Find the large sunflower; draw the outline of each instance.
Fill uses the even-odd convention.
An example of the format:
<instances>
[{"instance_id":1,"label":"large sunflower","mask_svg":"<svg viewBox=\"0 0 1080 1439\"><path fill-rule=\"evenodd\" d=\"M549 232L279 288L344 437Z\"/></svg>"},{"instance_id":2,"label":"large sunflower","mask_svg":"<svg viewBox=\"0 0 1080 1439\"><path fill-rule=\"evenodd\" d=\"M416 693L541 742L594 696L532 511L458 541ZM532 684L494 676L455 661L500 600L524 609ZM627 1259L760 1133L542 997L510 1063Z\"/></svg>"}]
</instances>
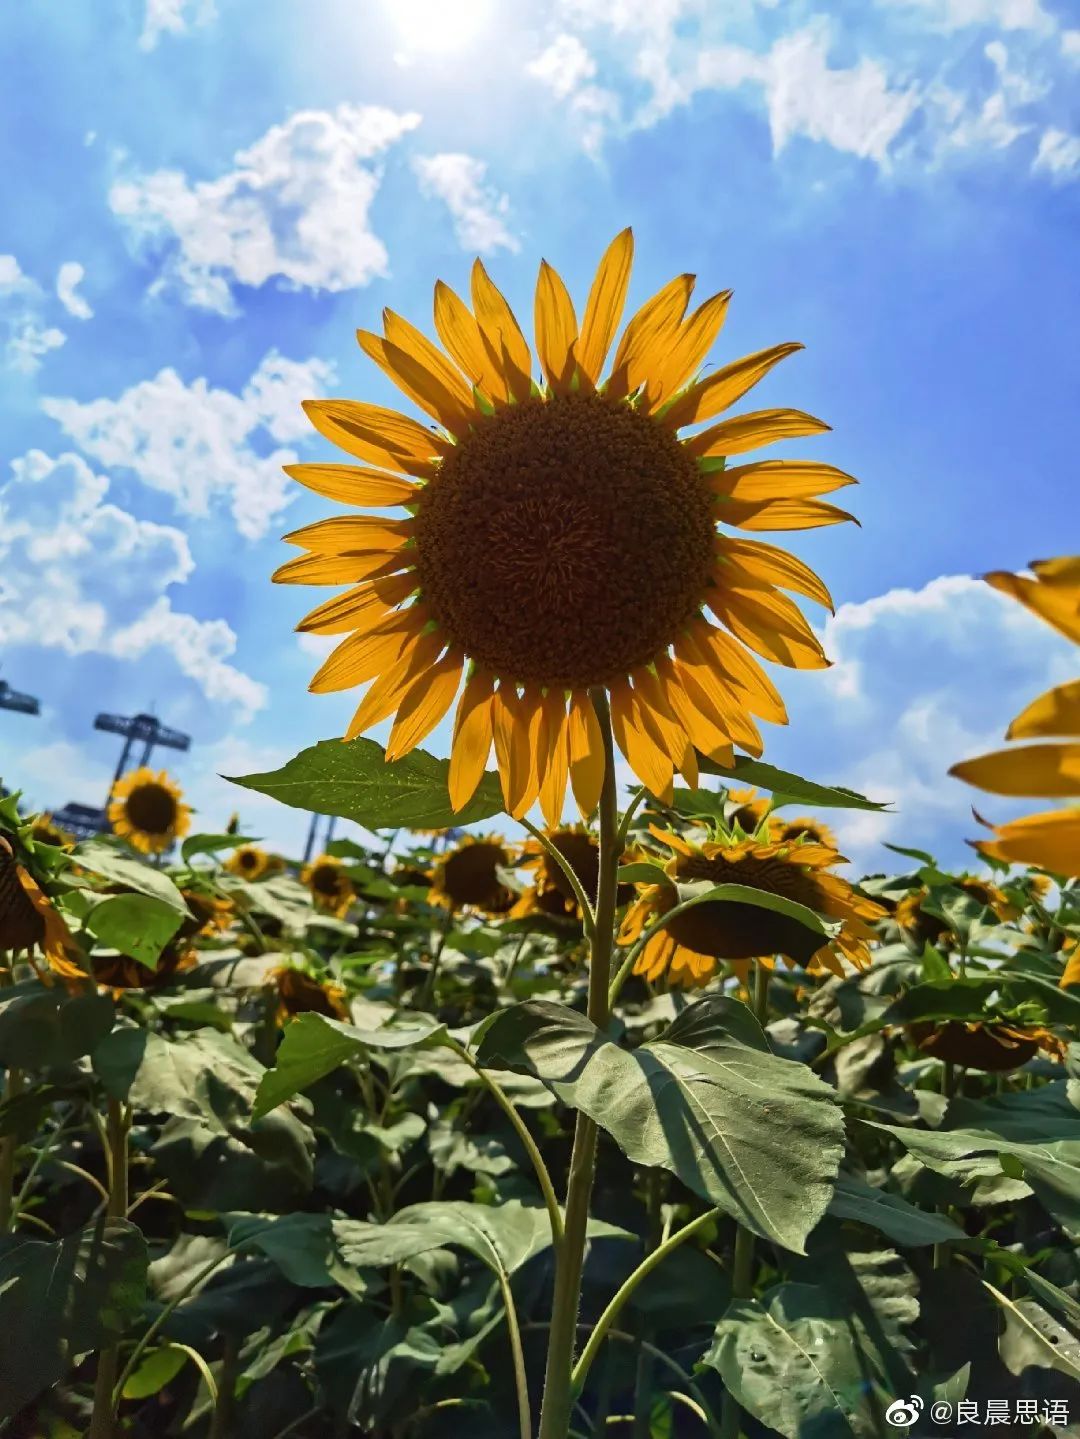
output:
<instances>
[{"instance_id":1,"label":"large sunflower","mask_svg":"<svg viewBox=\"0 0 1080 1439\"><path fill-rule=\"evenodd\" d=\"M297 464L287 473L322 496L354 506L404 507L404 516L352 514L317 521L286 537L305 552L277 570L276 581L353 587L318 606L298 626L305 632L346 635L311 681L315 692L341 691L372 682L345 733L350 738L394 714L386 757L393 761L421 742L457 702L449 778L452 804L461 809L477 787L493 743L508 810L521 817L538 798L548 824L560 822L568 778L583 814L596 808L603 774L603 739L589 691L609 691L615 739L635 774L657 796L670 797L674 769L696 783L696 750L728 763L733 742L758 755L762 744L753 716L785 723L782 698L750 651L783 665L819 669L829 662L787 589L832 608L828 590L810 569L782 549L728 532L807 529L852 518L817 497L854 482L832 466L793 459L726 465L727 459L774 441L818 434L829 427L799 410L761 410L694 429L734 404L799 344L778 344L699 376L726 314L731 292L718 293L687 313L694 276L678 275L632 316L602 377L626 302L634 243L628 229L617 236L600 262L580 323L563 281L542 262L535 297L536 348L542 382L533 379L533 356L511 309L479 260L473 265L470 308L441 281L435 286L434 325L447 354L392 311L384 311L384 335L359 331L360 346L435 423L431 428L393 410L349 400L308 401L304 409L319 432L363 464Z\"/></svg>"},{"instance_id":2,"label":"large sunflower","mask_svg":"<svg viewBox=\"0 0 1080 1439\"><path fill-rule=\"evenodd\" d=\"M1067 737L1065 743L1039 743L991 753L953 766L948 773L992 794L1080 800L1080 683L1079 679L1052 688L1028 705L1012 722L1005 734L1007 740ZM1063 809L1040 812L995 827L995 840L977 842L976 847L984 856L1010 863L1028 864L1080 879L1080 804ZM1068 638L1080 644L1080 555L1031 563L1032 577L997 571L984 577L997 590L1012 596Z\"/></svg>"},{"instance_id":3,"label":"large sunflower","mask_svg":"<svg viewBox=\"0 0 1080 1439\"><path fill-rule=\"evenodd\" d=\"M165 771L154 772L148 767L141 767L118 780L114 786L108 807L108 819L114 831L129 842L136 849L147 854L163 853L169 850L177 838L187 833L190 826L190 808L182 802L182 790Z\"/></svg>"},{"instance_id":4,"label":"large sunflower","mask_svg":"<svg viewBox=\"0 0 1080 1439\"><path fill-rule=\"evenodd\" d=\"M618 939L626 945L636 940L651 923L678 904L677 883L740 884L795 901L825 917L843 921L837 936L825 939L793 918L749 903L708 900L679 914L648 941L634 968L652 982L666 974L671 983L692 986L708 983L722 960L738 962L781 955L804 968L816 964L842 976L842 957L861 968L870 962L867 942L876 937L871 923L885 913L878 905L856 893L848 882L828 871L843 859L833 850L809 842L786 846L727 837L698 844L659 829L653 833L673 854L664 867L674 884L648 886L628 910Z\"/></svg>"},{"instance_id":5,"label":"large sunflower","mask_svg":"<svg viewBox=\"0 0 1080 1439\"><path fill-rule=\"evenodd\" d=\"M19 861L10 842L0 835L0 954L16 955L39 948L53 971L67 978L83 977L85 972L79 963L81 953L62 916L31 874Z\"/></svg>"},{"instance_id":6,"label":"large sunflower","mask_svg":"<svg viewBox=\"0 0 1080 1439\"><path fill-rule=\"evenodd\" d=\"M453 911L473 910L493 918L507 914L514 905L515 896L499 877L498 869L510 867L514 856L499 835L467 836L441 857L435 869L430 900Z\"/></svg>"},{"instance_id":7,"label":"large sunflower","mask_svg":"<svg viewBox=\"0 0 1080 1439\"><path fill-rule=\"evenodd\" d=\"M355 896L355 889L341 860L324 853L301 870L301 880L308 888L316 909L340 918L347 913Z\"/></svg>"}]
</instances>

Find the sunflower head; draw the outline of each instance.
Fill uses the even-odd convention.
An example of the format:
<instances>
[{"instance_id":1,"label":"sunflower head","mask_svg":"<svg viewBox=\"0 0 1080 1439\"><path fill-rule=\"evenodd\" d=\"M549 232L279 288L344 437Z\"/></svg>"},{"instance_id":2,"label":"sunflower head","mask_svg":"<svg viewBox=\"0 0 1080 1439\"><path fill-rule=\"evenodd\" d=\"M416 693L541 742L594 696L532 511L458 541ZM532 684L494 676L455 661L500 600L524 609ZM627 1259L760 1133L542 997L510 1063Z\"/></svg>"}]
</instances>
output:
<instances>
[{"instance_id":1,"label":"sunflower head","mask_svg":"<svg viewBox=\"0 0 1080 1439\"><path fill-rule=\"evenodd\" d=\"M514 895L501 881L498 871L513 864L513 854L499 835L478 836L468 835L441 857L436 867L430 895L432 901L453 910L472 910L493 917L506 915L514 905Z\"/></svg>"},{"instance_id":2,"label":"sunflower head","mask_svg":"<svg viewBox=\"0 0 1080 1439\"><path fill-rule=\"evenodd\" d=\"M116 993L132 989L153 991L170 987L179 975L195 967L198 962L198 952L190 945L188 938L179 933L163 949L154 967L147 966L128 956L120 954L91 955L90 964L93 977L98 984Z\"/></svg>"},{"instance_id":3,"label":"sunflower head","mask_svg":"<svg viewBox=\"0 0 1080 1439\"><path fill-rule=\"evenodd\" d=\"M340 918L347 913L355 895L355 889L341 860L324 853L301 870L301 881L307 885L316 909Z\"/></svg>"},{"instance_id":4,"label":"sunflower head","mask_svg":"<svg viewBox=\"0 0 1080 1439\"><path fill-rule=\"evenodd\" d=\"M153 772L149 767L141 767L123 777L115 784L108 807L108 819L114 831L142 853L151 854L166 853L177 839L187 833L190 826L190 808L182 802L182 790L165 771Z\"/></svg>"},{"instance_id":5,"label":"sunflower head","mask_svg":"<svg viewBox=\"0 0 1080 1439\"><path fill-rule=\"evenodd\" d=\"M782 845L794 844L802 841L836 850L837 844L834 834L825 824L816 819L804 816L785 818L777 815L773 818L770 828L770 837L774 843Z\"/></svg>"},{"instance_id":6,"label":"sunflower head","mask_svg":"<svg viewBox=\"0 0 1080 1439\"><path fill-rule=\"evenodd\" d=\"M384 334L359 331L360 347L435 425L372 404L346 400L311 401L304 408L319 432L361 463L288 466L290 476L320 494L353 507L399 509L389 516L356 512L318 521L286 536L302 551L274 575L279 582L353 586L309 612L299 629L344 637L311 682L315 692L344 690L371 683L345 734L349 739L394 714L386 755L391 762L419 744L457 703L448 786L456 810L472 797L493 744L508 812L520 818L538 799L548 825L560 824L568 781L585 816L596 807L603 771L603 747L592 696L608 691L616 743L643 784L669 801L675 769L696 784L696 750L730 763L733 743L756 755L763 747L754 718L786 722L781 698L753 655L800 669L826 666L821 647L787 590L831 606L821 579L786 551L737 533L810 528L851 518L819 497L854 481L834 467L806 461L727 462L777 440L817 434L829 427L798 410L763 410L714 422L799 344L780 344L699 375L727 312L731 292L721 291L690 310L693 276L679 275L636 312L617 340L629 284L633 244L629 229L615 238L602 260L580 320L562 279L542 262L536 288L536 360L506 300L477 260L472 272L471 307L441 282L435 287L434 322L443 350L394 312L384 311Z\"/></svg>"},{"instance_id":7,"label":"sunflower head","mask_svg":"<svg viewBox=\"0 0 1080 1439\"><path fill-rule=\"evenodd\" d=\"M904 896L897 904L894 915L895 922L920 949L928 943L938 947L948 947L952 942L952 932L947 922L922 907L929 896L929 889L923 887ZM988 881L969 876L961 876L954 881L954 887L961 890L977 903L989 909L1000 920L1016 918L1020 912L997 887Z\"/></svg>"},{"instance_id":8,"label":"sunflower head","mask_svg":"<svg viewBox=\"0 0 1080 1439\"><path fill-rule=\"evenodd\" d=\"M727 795L726 816L726 823L733 831L737 825L743 836L753 836L770 810L771 802L768 796L759 796L755 788L729 790Z\"/></svg>"},{"instance_id":9,"label":"sunflower head","mask_svg":"<svg viewBox=\"0 0 1080 1439\"><path fill-rule=\"evenodd\" d=\"M275 868L273 862L276 858L263 849L253 844L247 844L236 847L225 862L225 868L232 873L251 881L258 880ZM281 868L280 861L276 867Z\"/></svg>"},{"instance_id":10,"label":"sunflower head","mask_svg":"<svg viewBox=\"0 0 1080 1439\"><path fill-rule=\"evenodd\" d=\"M837 935L827 939L788 916L746 902L706 901L684 911L650 938L639 958L634 971L653 981L665 975L671 983L693 986L708 983L721 961L740 962L779 955L804 968L821 967L843 975L843 958L860 968L870 962L867 942L875 937L871 925L884 912L831 870L843 858L834 851L806 843L786 847L750 839L691 842L672 833L654 832L673 854L663 867L673 883L647 887L627 912L619 941L634 942L648 926L678 904L678 885L704 881L711 885L734 883L790 899L824 917L842 922Z\"/></svg>"},{"instance_id":11,"label":"sunflower head","mask_svg":"<svg viewBox=\"0 0 1080 1439\"><path fill-rule=\"evenodd\" d=\"M300 1013L316 1013L332 1019L347 1020L349 1016L344 990L338 986L318 981L305 971L295 966L283 966L272 971L272 979L276 985L279 999L278 1019L281 1024Z\"/></svg>"},{"instance_id":12,"label":"sunflower head","mask_svg":"<svg viewBox=\"0 0 1080 1439\"><path fill-rule=\"evenodd\" d=\"M72 848L76 842L75 836L55 823L52 815L48 813L38 814L30 823L30 837L34 842L66 850Z\"/></svg>"},{"instance_id":13,"label":"sunflower head","mask_svg":"<svg viewBox=\"0 0 1080 1439\"><path fill-rule=\"evenodd\" d=\"M39 948L53 971L65 977L77 978L85 974L80 964L81 952L65 921L51 900L20 860L8 839L0 834L0 954L29 954Z\"/></svg>"},{"instance_id":14,"label":"sunflower head","mask_svg":"<svg viewBox=\"0 0 1080 1439\"><path fill-rule=\"evenodd\" d=\"M1041 1049L1054 1059L1063 1059L1065 1048L1063 1041L1051 1031L1041 1027L1019 1026L1004 1022L923 1021L908 1027L907 1036L921 1053L968 1068L990 1072L1007 1072L1026 1064Z\"/></svg>"}]
</instances>

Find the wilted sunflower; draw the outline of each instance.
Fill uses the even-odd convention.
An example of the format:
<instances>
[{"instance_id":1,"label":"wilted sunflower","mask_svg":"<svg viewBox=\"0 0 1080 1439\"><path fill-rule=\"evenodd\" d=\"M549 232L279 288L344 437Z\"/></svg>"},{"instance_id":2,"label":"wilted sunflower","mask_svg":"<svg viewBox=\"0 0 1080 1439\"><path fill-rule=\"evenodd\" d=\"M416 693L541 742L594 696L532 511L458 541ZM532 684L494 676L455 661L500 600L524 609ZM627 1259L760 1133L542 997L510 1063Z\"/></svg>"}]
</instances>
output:
<instances>
[{"instance_id":1,"label":"wilted sunflower","mask_svg":"<svg viewBox=\"0 0 1080 1439\"><path fill-rule=\"evenodd\" d=\"M832 607L822 580L785 550L729 533L807 529L852 518L818 497L854 482L847 473L815 461L775 460L724 467L727 459L778 440L819 434L829 426L797 410L761 410L683 433L729 409L799 344L780 344L698 376L726 315L731 292L718 293L687 314L694 276L680 274L631 318L601 379L624 310L634 246L629 229L617 236L600 262L580 323L563 281L542 262L535 297L536 350L543 384L534 381L532 354L516 318L478 259L472 268L471 309L441 281L435 287L434 324L445 354L402 317L386 309L383 336L360 330L359 345L435 424L432 429L389 408L348 400L309 401L304 408L317 430L363 465L305 464L286 467L293 479L347 506L404 507L401 518L356 513L317 521L285 537L305 552L276 571L278 582L354 586L308 613L299 630L346 636L311 681L315 692L342 691L373 681L345 733L350 738L394 714L386 758L394 761L420 743L453 707L466 672L454 723L449 782L454 808L468 803L494 746L508 812L521 817L538 797L548 824L560 822L568 777L583 814L596 808L603 775L603 740L589 690L608 690L616 742L640 780L656 795L669 799L674 769L696 784L696 749L730 763L733 742L758 755L762 744L752 716L786 723L780 695L751 653L799 669L827 666L820 644L785 589Z\"/></svg>"},{"instance_id":2,"label":"wilted sunflower","mask_svg":"<svg viewBox=\"0 0 1080 1439\"><path fill-rule=\"evenodd\" d=\"M1006 733L1006 740L1068 737L1066 743L1040 743L995 752L954 765L948 773L991 793L1010 796L1080 799L1080 683L1079 679L1052 688L1027 706L1011 723ZM996 839L974 845L984 856L1010 863L1028 864L1080 879L1080 805L1074 804L1064 809L1042 812L993 827ZM996 589L1012 596L1068 638L1080 644L1080 555L1033 562L1030 566L1033 577L997 571L983 577Z\"/></svg>"},{"instance_id":3,"label":"wilted sunflower","mask_svg":"<svg viewBox=\"0 0 1080 1439\"><path fill-rule=\"evenodd\" d=\"M55 823L52 814L43 813L36 816L30 823L30 837L34 842L63 849L70 849L76 842L75 836Z\"/></svg>"},{"instance_id":4,"label":"wilted sunflower","mask_svg":"<svg viewBox=\"0 0 1080 1439\"><path fill-rule=\"evenodd\" d=\"M844 859L833 850L810 844L784 846L747 839L692 843L672 833L655 830L654 835L674 853L663 869L677 883L739 884L790 899L824 917L841 920L843 926L834 938L824 938L791 917L750 904L708 900L685 911L656 933L640 954L634 970L653 982L666 974L670 983L692 986L708 983L721 961L743 961L780 955L801 966L819 965L840 976L844 973L841 956L860 968L869 963L868 942L876 937L871 923L885 913L879 906L856 893L849 883L828 870ZM648 885L628 910L618 939L624 944L635 942L649 925L680 902L674 885Z\"/></svg>"},{"instance_id":5,"label":"wilted sunflower","mask_svg":"<svg viewBox=\"0 0 1080 1439\"><path fill-rule=\"evenodd\" d=\"M62 976L70 978L82 977L86 973L78 963L80 951L64 920L49 897L44 893L28 870L19 862L10 841L0 835L0 954L18 955L40 949L51 969Z\"/></svg>"},{"instance_id":6,"label":"wilted sunflower","mask_svg":"<svg viewBox=\"0 0 1080 1439\"><path fill-rule=\"evenodd\" d=\"M329 1018L347 1020L349 1016L344 990L339 986L319 981L300 968L288 965L273 969L271 977L277 988L279 998L278 1021L282 1025L291 1017L304 1013L317 1013Z\"/></svg>"},{"instance_id":7,"label":"wilted sunflower","mask_svg":"<svg viewBox=\"0 0 1080 1439\"><path fill-rule=\"evenodd\" d=\"M511 866L513 855L500 836L494 835L479 836L467 835L456 846L441 857L435 869L430 900L454 911L469 909L494 917L507 914L514 905L515 896L501 881L497 870Z\"/></svg>"},{"instance_id":8,"label":"wilted sunflower","mask_svg":"<svg viewBox=\"0 0 1080 1439\"><path fill-rule=\"evenodd\" d=\"M1024 1065L1041 1049L1056 1061L1063 1061L1066 1044L1051 1031L1043 1027L1021 1026L1006 1022L921 1021L908 1027L906 1033L913 1044L924 1054L969 1068L990 1072L1006 1072Z\"/></svg>"},{"instance_id":9,"label":"wilted sunflower","mask_svg":"<svg viewBox=\"0 0 1080 1439\"><path fill-rule=\"evenodd\" d=\"M108 819L114 831L142 853L153 854L168 852L176 839L187 833L190 826L190 808L182 802L182 790L165 771L153 772L149 767L141 767L118 780L114 787L108 807Z\"/></svg>"},{"instance_id":10,"label":"wilted sunflower","mask_svg":"<svg viewBox=\"0 0 1080 1439\"><path fill-rule=\"evenodd\" d=\"M257 880L269 873L280 871L284 867L280 859L255 845L241 845L232 851L224 866L228 871L250 881Z\"/></svg>"},{"instance_id":11,"label":"wilted sunflower","mask_svg":"<svg viewBox=\"0 0 1080 1439\"><path fill-rule=\"evenodd\" d=\"M310 891L315 908L340 918L347 913L355 896L355 890L341 860L324 853L302 869L300 878Z\"/></svg>"}]
</instances>

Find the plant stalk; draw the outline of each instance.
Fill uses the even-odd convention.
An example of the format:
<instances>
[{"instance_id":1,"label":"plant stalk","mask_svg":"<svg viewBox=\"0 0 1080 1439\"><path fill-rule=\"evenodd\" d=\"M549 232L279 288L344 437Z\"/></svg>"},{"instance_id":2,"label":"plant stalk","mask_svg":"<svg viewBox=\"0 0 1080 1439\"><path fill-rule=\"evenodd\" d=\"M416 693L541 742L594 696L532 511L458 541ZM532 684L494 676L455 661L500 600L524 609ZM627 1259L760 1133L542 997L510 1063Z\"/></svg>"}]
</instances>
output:
<instances>
[{"instance_id":1,"label":"plant stalk","mask_svg":"<svg viewBox=\"0 0 1080 1439\"><path fill-rule=\"evenodd\" d=\"M108 1179L108 1200L105 1213L109 1219L126 1219L129 1203L128 1166L128 1149L127 1138L131 1120L121 1101L109 1097L107 1101L105 1132ZM113 1439L114 1432L116 1376L119 1364L119 1348L117 1343L99 1351L91 1420L87 1439Z\"/></svg>"},{"instance_id":2,"label":"plant stalk","mask_svg":"<svg viewBox=\"0 0 1080 1439\"><path fill-rule=\"evenodd\" d=\"M572 1411L572 1371L590 1204L595 1175L597 1125L580 1111L577 1115L570 1165L563 1239L556 1251L556 1274L539 1434L539 1439L567 1439ZM610 1016L608 990L614 937L618 865L620 860L619 821L612 728L607 693L597 687L591 693L604 748L604 768L599 810L599 870L594 929L591 936L588 1017L599 1030L606 1030Z\"/></svg>"},{"instance_id":3,"label":"plant stalk","mask_svg":"<svg viewBox=\"0 0 1080 1439\"><path fill-rule=\"evenodd\" d=\"M0 1234L6 1234L12 1226L13 1216L13 1195L15 1164L19 1143L17 1132L13 1131L0 1139ZM24 1090L25 1076L20 1069L10 1068L7 1072L4 1100L9 1101L17 1097Z\"/></svg>"}]
</instances>

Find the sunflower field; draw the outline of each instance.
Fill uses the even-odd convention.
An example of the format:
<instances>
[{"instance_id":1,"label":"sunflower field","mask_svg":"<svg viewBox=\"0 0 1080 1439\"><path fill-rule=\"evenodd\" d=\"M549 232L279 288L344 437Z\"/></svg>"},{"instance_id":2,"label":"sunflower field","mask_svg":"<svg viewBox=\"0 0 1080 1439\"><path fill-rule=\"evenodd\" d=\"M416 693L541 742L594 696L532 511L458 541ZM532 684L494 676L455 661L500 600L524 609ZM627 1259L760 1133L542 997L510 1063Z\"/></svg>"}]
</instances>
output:
<instances>
[{"instance_id":1,"label":"sunflower field","mask_svg":"<svg viewBox=\"0 0 1080 1439\"><path fill-rule=\"evenodd\" d=\"M782 669L821 670L829 660L793 596L831 608L826 584L789 550L755 537L851 520L825 498L854 480L821 460L746 458L778 440L819 438L829 426L795 409L731 410L798 345L707 363L732 298L723 290L691 308L692 277L679 275L623 322L634 242L624 230L604 254L580 315L558 273L540 265L532 343L479 260L468 301L437 285L434 342L392 310L359 343L424 419L357 400L311 400L309 420L343 454L287 472L340 510L293 533L276 581L331 589L298 628L337 640L311 683L316 692L363 690L346 736L312 744L275 772L235 776L237 812L207 830L167 771L138 766L115 782L101 832L77 840L13 789L0 800L0 1427L5 1439L323 1439L588 1439L611 1432L635 1439L863 1439L997 1427L1002 1435L1080 1434L1080 679L1025 697L1000 748L954 767L979 804L970 869L952 873L921 848L895 849L895 872L853 877L831 831L829 811L880 811L877 800L769 764L760 726L786 723ZM1080 558L1064 556L986 580L1070 639L1080 643ZM241 818L252 790L299 811L353 820L373 842L342 837L306 857L272 852ZM1027 818L996 822L997 796L1037 800ZM445 719L453 726L446 758L421 747ZM385 748L366 732L392 719Z\"/></svg>"}]
</instances>

